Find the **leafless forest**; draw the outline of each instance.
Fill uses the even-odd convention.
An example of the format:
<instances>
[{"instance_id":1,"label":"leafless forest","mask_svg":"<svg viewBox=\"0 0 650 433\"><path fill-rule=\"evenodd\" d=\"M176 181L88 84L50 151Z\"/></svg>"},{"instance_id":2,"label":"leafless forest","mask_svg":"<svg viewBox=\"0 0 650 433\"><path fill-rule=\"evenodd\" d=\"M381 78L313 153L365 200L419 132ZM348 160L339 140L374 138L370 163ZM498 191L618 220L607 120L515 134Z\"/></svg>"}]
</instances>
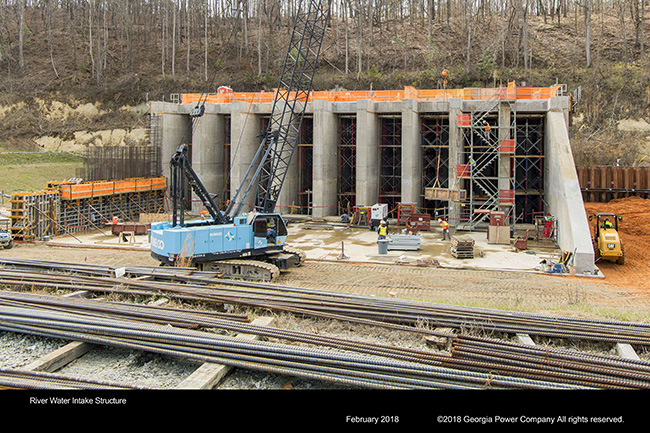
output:
<instances>
[{"instance_id":1,"label":"leafless forest","mask_svg":"<svg viewBox=\"0 0 650 433\"><path fill-rule=\"evenodd\" d=\"M650 85L645 26L645 0L332 0L331 18L314 87L319 88L375 89L404 87L435 88L442 85L441 70L450 71L448 87L490 86L513 80L520 84L546 86L558 82L567 84L567 90L580 96L576 111L584 125L594 128L585 137L607 141L614 137L602 135L622 118L648 119ZM299 0L0 0L0 104L10 104L35 96L56 94L58 98L97 101L108 105L133 104L167 97L171 92L209 92L224 84L242 92L274 88Z\"/></svg>"}]
</instances>

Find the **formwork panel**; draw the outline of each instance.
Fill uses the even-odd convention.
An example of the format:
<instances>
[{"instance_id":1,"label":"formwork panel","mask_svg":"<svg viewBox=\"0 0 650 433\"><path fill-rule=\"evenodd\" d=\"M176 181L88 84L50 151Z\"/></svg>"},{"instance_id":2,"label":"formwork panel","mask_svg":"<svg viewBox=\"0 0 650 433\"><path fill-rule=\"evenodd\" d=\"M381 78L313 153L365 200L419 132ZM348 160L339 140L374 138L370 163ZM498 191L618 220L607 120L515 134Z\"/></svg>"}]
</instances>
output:
<instances>
[{"instance_id":1,"label":"formwork panel","mask_svg":"<svg viewBox=\"0 0 650 433\"><path fill-rule=\"evenodd\" d=\"M50 183L51 189L36 192L12 194L11 231L15 240L37 240L52 236L68 234L101 228L112 221L114 216L123 221L137 221L140 214L149 214L160 213L164 211L165 178L128 179L128 182L104 182L108 184L114 184L114 193L108 194L103 191L93 194L99 182L67 184Z\"/></svg>"}]
</instances>

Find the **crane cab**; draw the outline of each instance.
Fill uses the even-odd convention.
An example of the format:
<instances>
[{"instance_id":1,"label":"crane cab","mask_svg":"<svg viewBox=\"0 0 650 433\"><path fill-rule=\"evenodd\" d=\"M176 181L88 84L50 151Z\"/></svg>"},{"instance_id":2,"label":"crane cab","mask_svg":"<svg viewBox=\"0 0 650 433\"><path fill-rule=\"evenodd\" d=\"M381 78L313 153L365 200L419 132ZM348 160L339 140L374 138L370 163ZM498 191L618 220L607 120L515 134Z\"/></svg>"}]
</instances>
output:
<instances>
[{"instance_id":1,"label":"crane cab","mask_svg":"<svg viewBox=\"0 0 650 433\"><path fill-rule=\"evenodd\" d=\"M286 223L280 214L274 213L269 214L253 213L234 218L232 223L224 224L214 224L209 220L204 219L187 221L184 226L173 226L171 222L153 223L150 232L151 251L152 256L164 264L173 265L180 259L190 260L194 263L249 257L266 256L283 252L284 244L288 234Z\"/></svg>"}]
</instances>

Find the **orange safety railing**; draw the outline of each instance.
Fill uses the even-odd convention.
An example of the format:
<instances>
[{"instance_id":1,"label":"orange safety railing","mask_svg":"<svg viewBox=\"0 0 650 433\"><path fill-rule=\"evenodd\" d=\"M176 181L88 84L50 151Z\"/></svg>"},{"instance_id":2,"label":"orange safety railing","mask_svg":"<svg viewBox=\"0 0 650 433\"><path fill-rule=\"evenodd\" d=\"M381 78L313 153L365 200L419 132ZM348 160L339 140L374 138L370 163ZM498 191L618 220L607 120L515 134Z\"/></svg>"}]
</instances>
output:
<instances>
[{"instance_id":1,"label":"orange safety railing","mask_svg":"<svg viewBox=\"0 0 650 433\"><path fill-rule=\"evenodd\" d=\"M166 177L157 177L155 178L138 178L110 181L101 181L78 183L62 183L57 186L61 194L61 200L74 200L121 194L162 190L166 188Z\"/></svg>"},{"instance_id":2,"label":"orange safety railing","mask_svg":"<svg viewBox=\"0 0 650 433\"><path fill-rule=\"evenodd\" d=\"M310 94L309 101L322 100L333 102L351 102L359 100L386 101L400 101L404 99L427 100L447 100L451 99L476 100L504 99L508 100L527 99L547 99L555 96L559 96L562 85L556 85L549 87L518 87L510 82L507 87L487 88L441 89L429 89L419 90L411 86L407 86L402 90L348 91L317 91ZM192 104L202 101L209 103L230 103L236 101L240 101L248 103L270 103L274 101L277 90L267 92L226 92L206 95L196 94L181 94L180 104Z\"/></svg>"}]
</instances>

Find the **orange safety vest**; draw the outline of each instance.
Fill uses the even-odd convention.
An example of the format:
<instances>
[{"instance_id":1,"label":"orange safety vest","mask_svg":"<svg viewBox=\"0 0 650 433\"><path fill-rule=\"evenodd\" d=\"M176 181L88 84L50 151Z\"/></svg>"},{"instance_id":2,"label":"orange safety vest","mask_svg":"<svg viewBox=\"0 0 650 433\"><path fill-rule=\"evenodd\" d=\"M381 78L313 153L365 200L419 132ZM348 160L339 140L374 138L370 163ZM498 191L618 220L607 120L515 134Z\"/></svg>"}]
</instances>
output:
<instances>
[{"instance_id":1,"label":"orange safety vest","mask_svg":"<svg viewBox=\"0 0 650 433\"><path fill-rule=\"evenodd\" d=\"M445 221L442 221L440 224L443 229L443 230L447 230L449 228L449 224Z\"/></svg>"}]
</instances>

